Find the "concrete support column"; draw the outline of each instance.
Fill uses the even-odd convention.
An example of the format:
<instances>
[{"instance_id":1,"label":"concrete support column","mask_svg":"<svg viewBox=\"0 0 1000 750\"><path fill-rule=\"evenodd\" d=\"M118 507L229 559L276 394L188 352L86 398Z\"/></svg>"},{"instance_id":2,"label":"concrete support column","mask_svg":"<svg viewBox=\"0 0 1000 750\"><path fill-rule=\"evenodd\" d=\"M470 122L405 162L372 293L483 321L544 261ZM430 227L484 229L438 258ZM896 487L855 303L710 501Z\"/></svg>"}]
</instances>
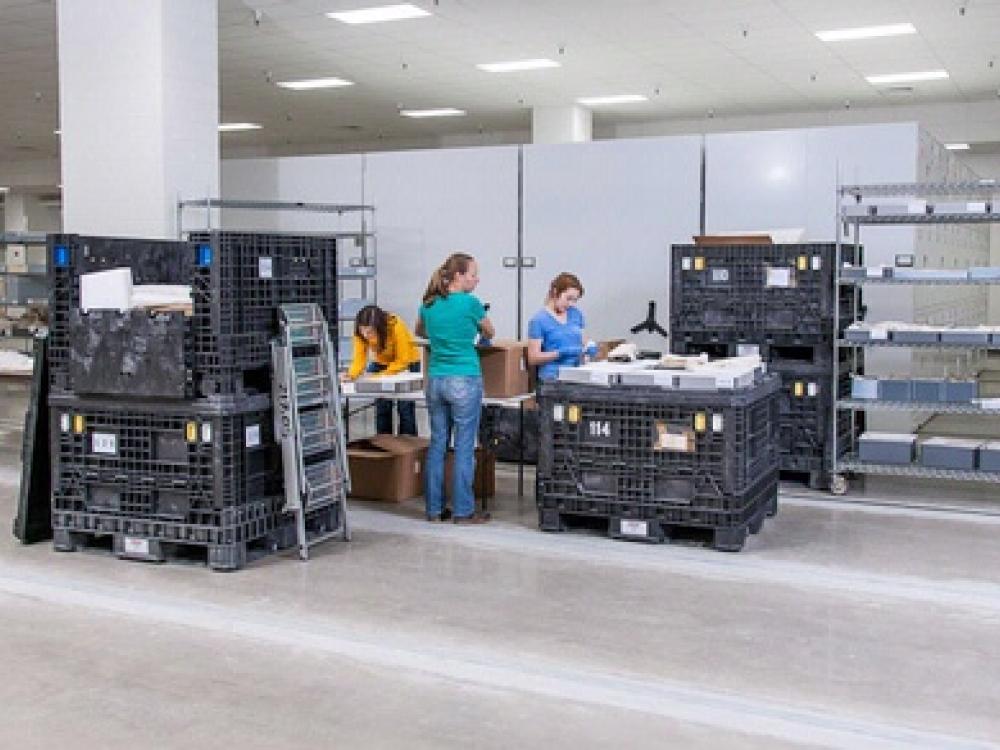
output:
<instances>
[{"instance_id":1,"label":"concrete support column","mask_svg":"<svg viewBox=\"0 0 1000 750\"><path fill-rule=\"evenodd\" d=\"M219 196L218 83L218 30L217 3L211 0L58 0L60 115L64 230L71 233L176 238L176 204L178 197L199 198Z\"/></svg>"},{"instance_id":2,"label":"concrete support column","mask_svg":"<svg viewBox=\"0 0 1000 750\"><path fill-rule=\"evenodd\" d=\"M583 142L592 140L592 113L589 109L579 106L544 106L532 108L532 142L537 144L554 143Z\"/></svg>"}]
</instances>

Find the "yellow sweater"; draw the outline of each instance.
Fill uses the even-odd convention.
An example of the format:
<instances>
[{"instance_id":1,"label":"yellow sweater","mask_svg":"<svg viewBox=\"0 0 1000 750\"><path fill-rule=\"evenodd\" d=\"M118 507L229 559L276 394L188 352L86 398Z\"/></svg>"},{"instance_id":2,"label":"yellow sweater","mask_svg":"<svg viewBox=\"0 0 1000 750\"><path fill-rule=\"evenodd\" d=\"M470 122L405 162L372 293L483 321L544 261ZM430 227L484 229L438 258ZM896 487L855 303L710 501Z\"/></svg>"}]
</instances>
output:
<instances>
[{"instance_id":1,"label":"yellow sweater","mask_svg":"<svg viewBox=\"0 0 1000 750\"><path fill-rule=\"evenodd\" d=\"M357 335L353 336L353 353L352 362L348 374L351 379L356 379L365 371L368 360L368 353L371 352L375 362L387 366L382 375L391 375L404 371L413 363L420 361L420 354L413 340L413 336L403 320L394 315L389 315L386 345L385 350L379 351L377 337L367 340Z\"/></svg>"}]
</instances>

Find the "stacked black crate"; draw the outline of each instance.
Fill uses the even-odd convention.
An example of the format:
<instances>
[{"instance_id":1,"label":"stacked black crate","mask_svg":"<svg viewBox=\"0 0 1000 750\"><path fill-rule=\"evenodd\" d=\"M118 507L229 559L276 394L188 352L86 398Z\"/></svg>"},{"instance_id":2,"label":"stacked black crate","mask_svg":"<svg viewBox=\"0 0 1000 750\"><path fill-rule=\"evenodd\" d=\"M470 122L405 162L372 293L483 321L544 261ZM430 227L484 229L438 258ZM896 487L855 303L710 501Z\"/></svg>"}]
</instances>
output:
<instances>
[{"instance_id":1,"label":"stacked black crate","mask_svg":"<svg viewBox=\"0 0 1000 750\"><path fill-rule=\"evenodd\" d=\"M811 487L826 489L829 479L831 435L835 417L842 446L853 426L849 412L834 413L831 389L836 386L842 398L850 393L850 378L844 350L840 361L834 362L834 340L857 316L859 302L852 287L836 288L836 243L758 244L717 246L673 245L671 260L671 348L677 354L707 353L712 356L733 356L743 353L759 353L771 371L781 375L780 465L783 472L794 472L805 478ZM842 261L852 261L853 248L842 248ZM835 317L840 319L839 332L835 330Z\"/></svg>"},{"instance_id":2,"label":"stacked black crate","mask_svg":"<svg viewBox=\"0 0 1000 750\"><path fill-rule=\"evenodd\" d=\"M568 522L590 518L606 525L614 537L655 541L702 532L715 549L738 552L750 533L758 533L766 517L777 512L778 472L777 432L779 379L772 375L759 375L751 386L737 389L701 390L625 386L605 387L556 382L542 384L539 389L540 438L536 490L541 529L561 532Z\"/></svg>"},{"instance_id":3,"label":"stacked black crate","mask_svg":"<svg viewBox=\"0 0 1000 750\"><path fill-rule=\"evenodd\" d=\"M49 238L51 293L49 360L51 373L50 424L52 438L53 528L56 547L65 551L92 544L108 544L121 556L160 561L195 554L217 569L239 569L253 554L267 552L285 541L280 452L275 442L271 392L271 340L277 333L277 306L288 302L319 303L333 325L336 321L336 246L329 237L216 232L196 235L183 242L55 235ZM154 304L150 309L84 310L81 304L81 276L116 269L130 269L132 284L179 286L191 303Z\"/></svg>"}]
</instances>

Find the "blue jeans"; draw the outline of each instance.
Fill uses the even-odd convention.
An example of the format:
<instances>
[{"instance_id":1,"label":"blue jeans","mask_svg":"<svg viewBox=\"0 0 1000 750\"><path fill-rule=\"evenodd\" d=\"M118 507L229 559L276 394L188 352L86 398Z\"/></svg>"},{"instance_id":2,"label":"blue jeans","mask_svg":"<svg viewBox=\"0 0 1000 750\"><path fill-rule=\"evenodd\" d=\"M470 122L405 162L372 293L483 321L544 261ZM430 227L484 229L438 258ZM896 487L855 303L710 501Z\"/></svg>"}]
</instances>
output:
<instances>
[{"instance_id":1,"label":"blue jeans","mask_svg":"<svg viewBox=\"0 0 1000 750\"><path fill-rule=\"evenodd\" d=\"M399 434L417 436L416 410L414 401L396 401L399 418ZM375 403L376 413L376 433L381 434L393 434L393 401L388 399L377 399ZM373 361L368 367L368 372L377 373L385 370L386 366ZM409 372L420 372L420 364L415 362L410 365Z\"/></svg>"},{"instance_id":2,"label":"blue jeans","mask_svg":"<svg viewBox=\"0 0 1000 750\"><path fill-rule=\"evenodd\" d=\"M453 430L455 434L455 458L452 493L454 518L470 517L475 511L473 488L475 465L475 447L479 426L483 393L482 377L429 377L427 387L427 404L430 418L431 434L425 470L425 490L426 512L429 518L440 516L443 510L445 461L450 438Z\"/></svg>"}]
</instances>

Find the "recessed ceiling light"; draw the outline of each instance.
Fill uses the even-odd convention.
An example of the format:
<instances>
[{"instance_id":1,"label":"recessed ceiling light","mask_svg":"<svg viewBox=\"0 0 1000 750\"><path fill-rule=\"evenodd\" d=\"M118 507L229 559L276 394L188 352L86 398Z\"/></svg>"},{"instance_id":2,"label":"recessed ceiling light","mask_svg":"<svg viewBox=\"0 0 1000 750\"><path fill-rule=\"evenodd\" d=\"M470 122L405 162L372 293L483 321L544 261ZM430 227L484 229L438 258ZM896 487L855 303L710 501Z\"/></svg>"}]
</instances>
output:
<instances>
[{"instance_id":1,"label":"recessed ceiling light","mask_svg":"<svg viewBox=\"0 0 1000 750\"><path fill-rule=\"evenodd\" d=\"M414 110L401 110L400 114L405 117L416 118L445 117L454 116L465 116L467 111L454 108L436 108L438 109Z\"/></svg>"},{"instance_id":2,"label":"recessed ceiling light","mask_svg":"<svg viewBox=\"0 0 1000 750\"><path fill-rule=\"evenodd\" d=\"M875 85L882 84L894 84L940 80L949 78L948 72L943 70L903 73L871 75L865 77L868 82Z\"/></svg>"},{"instance_id":3,"label":"recessed ceiling light","mask_svg":"<svg viewBox=\"0 0 1000 750\"><path fill-rule=\"evenodd\" d=\"M254 130L261 129L261 125L256 123L244 122L237 122L235 123L223 123L219 124L218 129L221 132L233 132Z\"/></svg>"},{"instance_id":4,"label":"recessed ceiling light","mask_svg":"<svg viewBox=\"0 0 1000 750\"><path fill-rule=\"evenodd\" d=\"M401 20L431 16L429 12L412 4L406 3L337 12L330 12L325 14L330 18L349 24L362 24Z\"/></svg>"},{"instance_id":5,"label":"recessed ceiling light","mask_svg":"<svg viewBox=\"0 0 1000 750\"><path fill-rule=\"evenodd\" d=\"M958 142L954 143L950 143L944 145L947 150L958 151L970 150L970 144L962 142Z\"/></svg>"},{"instance_id":6,"label":"recessed ceiling light","mask_svg":"<svg viewBox=\"0 0 1000 750\"><path fill-rule=\"evenodd\" d=\"M540 69L560 67L560 63L549 59L529 59L517 61L476 64L477 68L486 72L499 73L516 72Z\"/></svg>"},{"instance_id":7,"label":"recessed ceiling light","mask_svg":"<svg viewBox=\"0 0 1000 750\"><path fill-rule=\"evenodd\" d=\"M914 34L918 31L912 23L898 23L886 25L849 28L816 32L815 34L821 41L830 42L848 41L884 37Z\"/></svg>"},{"instance_id":8,"label":"recessed ceiling light","mask_svg":"<svg viewBox=\"0 0 1000 750\"><path fill-rule=\"evenodd\" d=\"M614 105L618 104L635 103L649 101L647 96L636 94L627 94L625 95L618 95L591 97L585 97L577 99L577 103L587 106Z\"/></svg>"},{"instance_id":9,"label":"recessed ceiling light","mask_svg":"<svg viewBox=\"0 0 1000 750\"><path fill-rule=\"evenodd\" d=\"M355 84L351 81L334 77L325 78L285 81L276 82L277 87L294 90L308 90L351 86Z\"/></svg>"}]
</instances>

